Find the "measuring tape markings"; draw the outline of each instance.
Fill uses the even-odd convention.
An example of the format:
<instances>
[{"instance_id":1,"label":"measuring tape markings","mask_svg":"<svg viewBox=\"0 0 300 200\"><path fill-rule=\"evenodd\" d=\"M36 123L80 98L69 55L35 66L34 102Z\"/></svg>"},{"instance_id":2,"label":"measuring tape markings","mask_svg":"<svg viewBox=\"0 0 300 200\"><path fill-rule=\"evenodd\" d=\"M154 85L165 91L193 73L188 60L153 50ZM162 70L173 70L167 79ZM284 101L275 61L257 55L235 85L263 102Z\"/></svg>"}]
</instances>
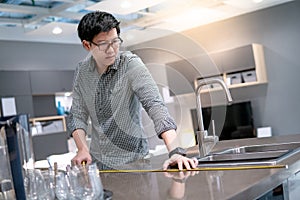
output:
<instances>
[{"instance_id":1,"label":"measuring tape markings","mask_svg":"<svg viewBox=\"0 0 300 200\"><path fill-rule=\"evenodd\" d=\"M263 169L282 168L287 168L287 165L259 165L257 166L245 166L225 167L204 167L189 169L185 169L181 170L177 169L165 169L167 170L159 169L123 169L119 170L115 169L111 170L99 170L100 173L135 173L158 172L176 172L195 171L216 171L235 170L240 170L259 169Z\"/></svg>"}]
</instances>

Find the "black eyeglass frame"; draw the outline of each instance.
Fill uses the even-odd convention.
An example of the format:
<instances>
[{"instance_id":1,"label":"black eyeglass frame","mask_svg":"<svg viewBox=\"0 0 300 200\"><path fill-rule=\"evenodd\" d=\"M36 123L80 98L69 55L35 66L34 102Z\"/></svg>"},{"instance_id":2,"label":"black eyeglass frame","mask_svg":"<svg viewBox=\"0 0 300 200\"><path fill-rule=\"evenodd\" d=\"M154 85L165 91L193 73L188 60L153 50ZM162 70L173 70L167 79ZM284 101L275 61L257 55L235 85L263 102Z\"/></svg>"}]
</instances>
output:
<instances>
[{"instance_id":1,"label":"black eyeglass frame","mask_svg":"<svg viewBox=\"0 0 300 200\"><path fill-rule=\"evenodd\" d=\"M103 43L105 42L98 44L92 41L89 41L90 43L96 46L97 46L100 51L107 51L108 48L112 46L113 48L119 48L123 42L123 40L119 37L118 37L114 39L109 42L105 41L107 42ZM118 47L114 47L113 45L116 43L113 43L117 41L114 41L118 39L120 42L118 43ZM101 50L100 45L107 45L105 49L102 49Z\"/></svg>"}]
</instances>

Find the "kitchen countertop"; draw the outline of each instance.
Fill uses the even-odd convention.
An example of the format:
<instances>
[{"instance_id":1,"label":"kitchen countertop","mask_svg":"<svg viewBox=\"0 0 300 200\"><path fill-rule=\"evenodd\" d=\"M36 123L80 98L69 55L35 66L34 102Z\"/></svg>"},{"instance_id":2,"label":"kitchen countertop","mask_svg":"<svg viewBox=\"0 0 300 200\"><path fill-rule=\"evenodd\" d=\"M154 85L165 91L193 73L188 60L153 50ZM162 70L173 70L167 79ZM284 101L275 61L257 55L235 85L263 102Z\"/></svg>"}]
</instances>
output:
<instances>
[{"instance_id":1,"label":"kitchen countertop","mask_svg":"<svg viewBox=\"0 0 300 200\"><path fill-rule=\"evenodd\" d=\"M100 174L104 188L113 192L113 199L131 200L138 199L149 199L153 200L162 199L223 199L255 199L276 187L282 183L288 178L300 170L300 153L297 153L284 160L281 164L289 166L286 168L248 169L238 170L214 170L200 171L178 172L138 172L122 173L118 172L114 173L102 172ZM265 138L254 138L234 140L221 141L214 147L213 151L216 151L228 148L249 145L296 142L300 142L300 134L296 135L280 136ZM163 162L167 159L167 155L156 156L149 159L130 164L125 169L143 169L156 170L161 169ZM198 154L198 145L188 149L188 155L193 156Z\"/></svg>"}]
</instances>

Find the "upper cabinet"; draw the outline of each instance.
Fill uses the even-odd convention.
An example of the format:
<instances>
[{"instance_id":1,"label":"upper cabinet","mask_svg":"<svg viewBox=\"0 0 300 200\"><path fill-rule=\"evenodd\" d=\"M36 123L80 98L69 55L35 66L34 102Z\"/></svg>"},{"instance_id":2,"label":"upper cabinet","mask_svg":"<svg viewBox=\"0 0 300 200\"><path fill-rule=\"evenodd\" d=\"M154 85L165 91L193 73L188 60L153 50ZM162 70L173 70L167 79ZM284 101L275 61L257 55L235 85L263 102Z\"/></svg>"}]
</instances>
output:
<instances>
[{"instance_id":1,"label":"upper cabinet","mask_svg":"<svg viewBox=\"0 0 300 200\"><path fill-rule=\"evenodd\" d=\"M6 96L25 95L29 95L31 94L30 83L29 72L25 71L1 71L0 74L0 96Z\"/></svg>"},{"instance_id":2,"label":"upper cabinet","mask_svg":"<svg viewBox=\"0 0 300 200\"><path fill-rule=\"evenodd\" d=\"M72 85L74 73L74 71L70 70L64 71L66 70L62 71L31 71L30 73L30 77L32 94L35 95L53 94L59 92L71 92L72 90Z\"/></svg>"},{"instance_id":3,"label":"upper cabinet","mask_svg":"<svg viewBox=\"0 0 300 200\"><path fill-rule=\"evenodd\" d=\"M194 91L195 87L195 79L198 79L214 77L224 79L234 96L238 99L242 100L248 98L255 93L259 96L260 92L254 92L254 90L259 90L261 85L265 86L267 82L267 78L263 46L259 44L251 44L245 46L209 53L206 55L202 55L189 59L168 63L167 64L167 76L169 87L173 94L177 95L195 92ZM210 91L215 90L219 90L219 88L213 86L209 86ZM246 91L245 88L249 88L251 87L253 91ZM202 90L202 92L206 92L206 90Z\"/></svg>"},{"instance_id":4,"label":"upper cabinet","mask_svg":"<svg viewBox=\"0 0 300 200\"><path fill-rule=\"evenodd\" d=\"M253 45L249 45L221 51L208 54L210 55L210 56L222 73L227 73L234 72L237 70L246 70L250 69L255 68L255 63L254 52L253 47L258 45L255 44L251 44Z\"/></svg>"}]
</instances>

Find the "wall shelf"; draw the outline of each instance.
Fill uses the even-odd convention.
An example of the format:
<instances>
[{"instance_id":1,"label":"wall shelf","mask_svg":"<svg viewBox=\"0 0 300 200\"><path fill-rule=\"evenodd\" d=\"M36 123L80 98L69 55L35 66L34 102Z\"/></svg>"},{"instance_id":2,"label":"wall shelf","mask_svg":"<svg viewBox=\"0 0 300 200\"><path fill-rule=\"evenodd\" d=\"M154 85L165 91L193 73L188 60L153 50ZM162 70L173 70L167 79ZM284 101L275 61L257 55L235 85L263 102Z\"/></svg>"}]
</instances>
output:
<instances>
[{"instance_id":1,"label":"wall shelf","mask_svg":"<svg viewBox=\"0 0 300 200\"><path fill-rule=\"evenodd\" d=\"M60 132L64 132L67 130L66 127L66 123L65 116L46 116L48 117L44 117L30 118L30 122L31 126L36 127L39 125L44 126L45 126L42 130L38 130L36 134L38 135L40 134L51 133ZM52 124L52 127L48 127L51 126ZM41 131L43 132L38 132Z\"/></svg>"},{"instance_id":2,"label":"wall shelf","mask_svg":"<svg viewBox=\"0 0 300 200\"><path fill-rule=\"evenodd\" d=\"M223 79L230 90L235 102L247 100L256 96L262 96L266 94L266 89L268 81L267 77L264 53L263 45L254 43L245 46L214 52L208 54L213 61L214 67L207 65L208 61L202 62L199 60L204 57L202 56L197 57L197 59L193 58L192 60L197 60L197 70L202 72L200 79L205 78L217 77ZM175 61L177 62L168 63L168 66L175 67L176 70L179 71L188 82L193 83L193 87L186 87L186 90L184 91L180 81L173 77L167 75L170 85L168 86L172 89L179 87L177 95L192 93L197 86L194 80L199 78L199 76L195 77L197 74L192 70L190 74L188 74L191 67L195 69L195 62L193 62L193 66L188 66L186 61ZM217 99L220 98L224 101L224 97L218 95L223 95L220 87L206 86L210 89L203 88L201 91L201 100L203 101L203 105L211 105L211 98ZM227 78L235 74L236 74L242 77L241 73L251 73L254 75L254 79L243 81L242 78L240 82L234 83L229 83ZM210 67L214 69L205 69ZM213 102L217 104L222 102Z\"/></svg>"},{"instance_id":3,"label":"wall shelf","mask_svg":"<svg viewBox=\"0 0 300 200\"><path fill-rule=\"evenodd\" d=\"M268 79L267 78L266 67L265 63L263 46L260 44L252 44L247 46L248 52L251 56L251 57L244 56L244 59L249 60L253 58L254 67L249 66L238 68L240 67L236 67L234 71L233 68L223 71L222 77L231 92L234 102L239 102L248 100L254 97L264 96L266 95ZM224 98L218 96L219 95L224 95L220 88L214 88L210 89L202 90L201 93L210 93L202 96L201 95L203 106L209 106L213 104L221 104ZM250 82L243 82L232 84L228 84L227 79L228 75L236 73L238 74L247 72L248 71L253 71L255 74L255 79ZM212 102L211 101L212 96L217 96ZM215 99L222 99L221 101L215 100ZM214 93L220 93L218 94L212 94Z\"/></svg>"}]
</instances>

